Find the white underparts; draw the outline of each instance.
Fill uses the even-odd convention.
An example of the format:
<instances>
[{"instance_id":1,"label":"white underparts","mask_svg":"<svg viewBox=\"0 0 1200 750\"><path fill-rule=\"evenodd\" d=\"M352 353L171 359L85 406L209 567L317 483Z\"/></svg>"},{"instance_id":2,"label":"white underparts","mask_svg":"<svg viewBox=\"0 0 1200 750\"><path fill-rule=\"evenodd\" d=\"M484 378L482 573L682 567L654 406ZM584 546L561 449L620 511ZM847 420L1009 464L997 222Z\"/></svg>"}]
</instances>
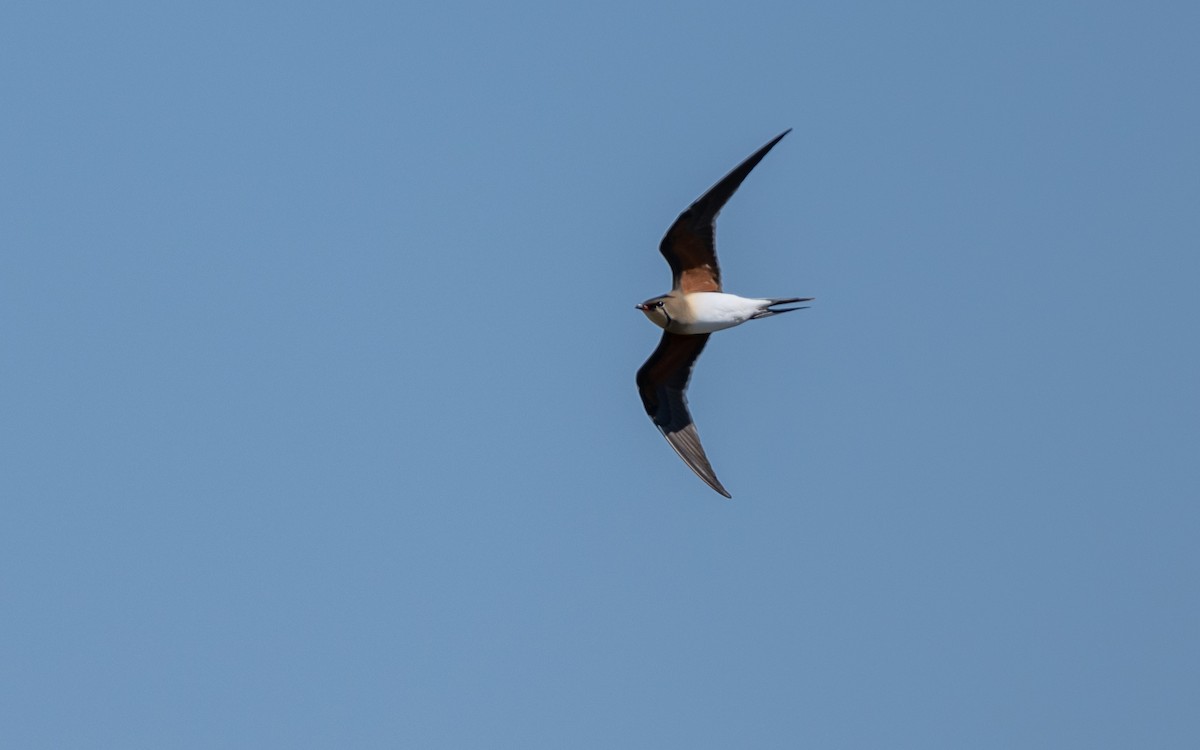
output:
<instances>
[{"instance_id":1,"label":"white underparts","mask_svg":"<svg viewBox=\"0 0 1200 750\"><path fill-rule=\"evenodd\" d=\"M680 315L675 316L669 330L677 333L690 334L710 333L739 325L770 304L770 300L746 298L735 295L717 292L694 292L684 296L683 301L686 308Z\"/></svg>"}]
</instances>

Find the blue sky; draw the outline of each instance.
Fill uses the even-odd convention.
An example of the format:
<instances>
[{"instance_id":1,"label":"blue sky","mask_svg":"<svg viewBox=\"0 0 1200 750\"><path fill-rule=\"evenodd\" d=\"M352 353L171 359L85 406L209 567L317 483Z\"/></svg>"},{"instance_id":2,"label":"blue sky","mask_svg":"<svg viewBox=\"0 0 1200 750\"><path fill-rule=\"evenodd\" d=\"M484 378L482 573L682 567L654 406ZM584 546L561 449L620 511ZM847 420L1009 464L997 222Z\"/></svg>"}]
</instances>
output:
<instances>
[{"instance_id":1,"label":"blue sky","mask_svg":"<svg viewBox=\"0 0 1200 750\"><path fill-rule=\"evenodd\" d=\"M8 747L1191 748L1200 743L1200 507L1200 358L1196 283L1200 276L1200 13L1194 3L791 3L393 4L386 3L12 3L0 12L0 341L0 508L0 737ZM736 163L786 127L796 128L757 168L723 212L717 231L727 290L751 296L816 296L812 309L715 335L695 372L690 402L710 457L734 500L711 493L674 455L642 411L632 380L659 334L632 306L670 286L657 243L675 216Z\"/></svg>"}]
</instances>

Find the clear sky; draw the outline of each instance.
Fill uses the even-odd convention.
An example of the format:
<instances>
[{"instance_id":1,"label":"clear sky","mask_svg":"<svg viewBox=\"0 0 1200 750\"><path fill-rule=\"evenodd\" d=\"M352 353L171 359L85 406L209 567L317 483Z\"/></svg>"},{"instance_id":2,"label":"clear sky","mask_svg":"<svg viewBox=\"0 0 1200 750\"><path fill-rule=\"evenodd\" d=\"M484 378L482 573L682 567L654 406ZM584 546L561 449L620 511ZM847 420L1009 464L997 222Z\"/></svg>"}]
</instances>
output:
<instances>
[{"instance_id":1,"label":"clear sky","mask_svg":"<svg viewBox=\"0 0 1200 750\"><path fill-rule=\"evenodd\" d=\"M0 13L0 745L13 748L1200 748L1200 7L1195 2L647 3L117 2L8 3ZM677 458L644 414L632 381L660 334L632 305L670 288L657 242L676 215L745 156L792 126L722 213L717 236L728 290L750 296L816 296L812 309L716 334L696 367L690 401L710 458L733 500L712 493Z\"/></svg>"}]
</instances>

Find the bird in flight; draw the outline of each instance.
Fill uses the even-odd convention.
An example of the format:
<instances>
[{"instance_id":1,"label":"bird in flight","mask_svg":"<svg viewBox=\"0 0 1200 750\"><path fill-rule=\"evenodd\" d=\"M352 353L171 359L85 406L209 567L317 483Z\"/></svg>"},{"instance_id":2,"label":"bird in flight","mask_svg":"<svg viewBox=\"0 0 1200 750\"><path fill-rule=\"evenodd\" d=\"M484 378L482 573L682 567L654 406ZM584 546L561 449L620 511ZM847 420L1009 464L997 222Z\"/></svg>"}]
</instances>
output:
<instances>
[{"instance_id":1,"label":"bird in flight","mask_svg":"<svg viewBox=\"0 0 1200 750\"><path fill-rule=\"evenodd\" d=\"M791 129L768 142L719 181L675 220L660 243L660 251L671 268L673 279L672 290L635 306L652 322L665 331L657 348L637 372L636 383L647 414L684 462L710 487L727 498L731 496L718 479L707 458L687 406L686 390L693 367L711 333L749 321L803 308L782 306L809 301L813 298L746 298L723 292L714 239L716 216L749 173Z\"/></svg>"}]
</instances>

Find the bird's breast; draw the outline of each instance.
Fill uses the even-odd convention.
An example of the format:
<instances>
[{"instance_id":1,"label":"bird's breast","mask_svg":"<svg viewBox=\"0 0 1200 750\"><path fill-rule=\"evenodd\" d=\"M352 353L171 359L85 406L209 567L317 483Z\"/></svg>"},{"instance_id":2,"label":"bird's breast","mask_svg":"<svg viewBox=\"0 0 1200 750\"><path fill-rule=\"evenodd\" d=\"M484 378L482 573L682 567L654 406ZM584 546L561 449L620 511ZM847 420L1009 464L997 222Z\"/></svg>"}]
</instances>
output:
<instances>
[{"instance_id":1,"label":"bird's breast","mask_svg":"<svg viewBox=\"0 0 1200 750\"><path fill-rule=\"evenodd\" d=\"M739 325L747 320L762 307L762 300L742 298L736 295L717 292L694 292L684 296L685 309L683 313L674 318L675 332L689 334L710 333Z\"/></svg>"}]
</instances>

